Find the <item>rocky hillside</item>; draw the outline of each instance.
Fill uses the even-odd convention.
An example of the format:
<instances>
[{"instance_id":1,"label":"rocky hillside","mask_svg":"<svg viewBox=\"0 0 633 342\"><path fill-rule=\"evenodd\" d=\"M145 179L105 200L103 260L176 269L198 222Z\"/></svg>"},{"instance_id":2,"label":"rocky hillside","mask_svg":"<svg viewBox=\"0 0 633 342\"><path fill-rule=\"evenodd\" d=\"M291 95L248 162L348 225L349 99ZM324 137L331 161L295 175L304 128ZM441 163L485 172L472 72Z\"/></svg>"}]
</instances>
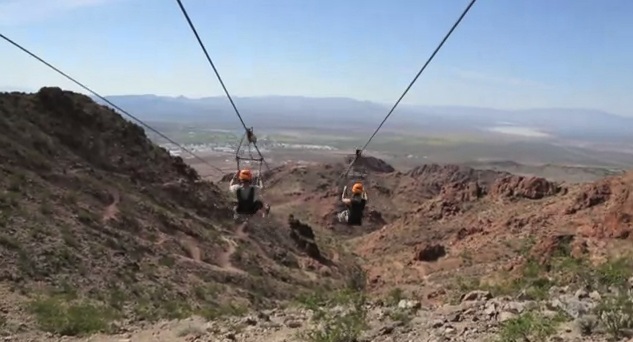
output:
<instances>
[{"instance_id":1,"label":"rocky hillside","mask_svg":"<svg viewBox=\"0 0 633 342\"><path fill-rule=\"evenodd\" d=\"M237 226L231 221L230 200L225 192L227 175L220 186L200 181L195 171L150 142L139 127L83 96L48 87L35 94L0 94L0 246L2 261L0 268L0 331L11 340L55 340L61 335L79 335L98 332L90 341L208 341L285 342L526 341L608 341L633 337L631 238L633 207L633 172L582 185L552 182L546 179L452 165L423 165L403 173L376 158L362 157L358 164L370 197L364 226L352 228L336 223L341 188L358 179L359 173L340 180L347 164L278 167L267 173L265 200L272 204L272 217Z\"/></svg>"},{"instance_id":2,"label":"rocky hillside","mask_svg":"<svg viewBox=\"0 0 633 342\"><path fill-rule=\"evenodd\" d=\"M11 335L29 327L69 335L100 330L115 331L123 326L165 318L185 317L195 313L209 318L254 307L265 307L316 288L335 289L345 284L355 265L335 246L316 246L311 228L296 229L297 222L288 222L287 217L254 220L246 226L236 227L232 220L231 205L224 188L200 180L195 170L149 141L140 127L127 121L110 109L97 105L88 97L54 88L43 88L37 94L0 93L0 294L0 332ZM336 255L336 263L329 259Z\"/></svg>"},{"instance_id":3,"label":"rocky hillside","mask_svg":"<svg viewBox=\"0 0 633 342\"><path fill-rule=\"evenodd\" d=\"M396 292L419 301L426 310L439 310L469 291L484 289L506 301L538 300L535 307L542 311L529 311L523 319L513 310L513 315L526 331L531 329L527 319L542 319L543 310L561 314L560 322L547 320L546 324L564 327L558 323L572 322L587 313L600 334L587 336L586 340L606 338L609 333L624 336L628 328L633 326L633 311L625 308L633 304L627 296L629 290L628 279L633 273L630 237L631 229L633 173L608 177L594 183L580 184L555 183L539 177L518 176L509 173L450 165L424 165L405 173L396 171L370 173L365 180L370 192L368 224L353 231L334 222L333 215L338 209L337 177L344 171L345 164L306 168L302 167L279 169L271 176L269 197L273 198L283 210L299 212L305 220L330 229L347 238L347 244L361 257L368 276L367 290L372 298L381 298ZM560 294L581 299L587 297L578 291L595 291L592 304L572 315L553 308L547 300L557 300L556 286L565 288ZM495 323L492 330L477 325L477 330L501 335L504 325ZM412 334L392 339L396 341L408 341ZM468 340L477 341L481 336L476 334ZM548 328L553 335L559 330ZM577 307L582 304L568 304ZM602 316L596 316L601 309Z\"/></svg>"}]
</instances>

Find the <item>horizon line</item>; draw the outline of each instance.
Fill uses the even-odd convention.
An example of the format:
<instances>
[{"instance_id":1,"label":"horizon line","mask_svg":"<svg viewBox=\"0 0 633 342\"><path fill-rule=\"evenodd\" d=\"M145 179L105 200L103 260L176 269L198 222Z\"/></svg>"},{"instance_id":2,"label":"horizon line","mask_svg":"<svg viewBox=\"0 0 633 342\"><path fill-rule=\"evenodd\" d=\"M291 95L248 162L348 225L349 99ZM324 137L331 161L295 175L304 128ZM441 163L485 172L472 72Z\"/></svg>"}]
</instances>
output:
<instances>
[{"instance_id":1,"label":"horizon line","mask_svg":"<svg viewBox=\"0 0 633 342\"><path fill-rule=\"evenodd\" d=\"M507 108L489 107L473 105L443 104L410 104L405 102L400 105L404 106L425 107L448 107L477 109L518 112L522 111L550 109L551 110L588 110L621 117L626 118L631 118L631 116L627 116L601 109L589 107L549 107L545 106L543 107ZM341 99L387 106L393 105L392 103L373 100L362 99L346 96L318 96L270 94L268 95L233 95L234 98L268 98L281 97L294 98L317 99ZM172 95L162 95L150 93L132 93L128 94L113 94L101 95L104 97L134 96L138 97L147 96L167 98L178 98L190 100L200 100L214 98L226 98L226 95L218 94L219 95L200 96ZM0 93L20 92L31 93L37 93L41 88L48 87L57 87L63 90L81 94L97 99L99 98L91 94L80 91L66 89L60 86L43 86L36 90L21 87L5 86L0 86Z\"/></svg>"}]
</instances>

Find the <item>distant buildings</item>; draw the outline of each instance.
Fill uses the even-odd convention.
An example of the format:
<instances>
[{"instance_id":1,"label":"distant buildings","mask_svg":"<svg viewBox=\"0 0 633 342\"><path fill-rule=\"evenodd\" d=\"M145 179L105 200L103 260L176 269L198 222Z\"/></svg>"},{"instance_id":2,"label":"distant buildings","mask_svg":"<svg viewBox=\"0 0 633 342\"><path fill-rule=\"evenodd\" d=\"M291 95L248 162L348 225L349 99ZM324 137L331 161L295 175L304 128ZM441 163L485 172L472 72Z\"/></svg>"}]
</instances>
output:
<instances>
[{"instance_id":1,"label":"distant buildings","mask_svg":"<svg viewBox=\"0 0 633 342\"><path fill-rule=\"evenodd\" d=\"M339 149L327 145L305 144L297 144L261 141L258 145L261 152L264 153L274 149L303 150L311 150L334 151ZM204 144L182 144L183 147L197 154L203 155L213 153L229 153L234 154L238 144L220 143L206 143ZM188 155L183 155L181 149L177 146L171 143L163 143L159 145L167 150L172 156L180 156L185 159L194 158Z\"/></svg>"}]
</instances>

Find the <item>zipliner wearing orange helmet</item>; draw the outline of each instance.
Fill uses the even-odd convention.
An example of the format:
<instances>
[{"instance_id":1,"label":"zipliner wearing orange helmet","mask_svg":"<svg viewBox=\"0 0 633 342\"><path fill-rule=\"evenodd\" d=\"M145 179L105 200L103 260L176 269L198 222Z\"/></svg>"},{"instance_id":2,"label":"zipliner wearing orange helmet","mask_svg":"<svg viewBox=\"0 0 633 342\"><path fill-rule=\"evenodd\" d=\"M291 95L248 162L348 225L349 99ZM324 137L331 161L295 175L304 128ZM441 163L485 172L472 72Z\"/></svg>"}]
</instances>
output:
<instances>
[{"instance_id":1,"label":"zipliner wearing orange helmet","mask_svg":"<svg viewBox=\"0 0 633 342\"><path fill-rule=\"evenodd\" d=\"M363 186L361 182L356 182L352 187L352 198L346 198L347 186L345 186L341 198L342 202L346 205L347 209L337 215L338 221L349 225L358 226L362 225L363 212L365 208L368 198Z\"/></svg>"},{"instance_id":2,"label":"zipliner wearing orange helmet","mask_svg":"<svg viewBox=\"0 0 633 342\"><path fill-rule=\"evenodd\" d=\"M265 210L262 214L262 217L266 217L270 209L270 206L264 204L260 197L260 193L263 187L263 183L261 182L261 178L258 177L257 184L253 185L252 180L253 176L251 170L247 169L243 169L238 171L234 177L231 180L229 188L231 192L235 193L237 200L237 206L234 207L234 217L238 218L239 214L246 215L255 215L260 209L265 208ZM236 179L238 179L239 183L235 183Z\"/></svg>"}]
</instances>

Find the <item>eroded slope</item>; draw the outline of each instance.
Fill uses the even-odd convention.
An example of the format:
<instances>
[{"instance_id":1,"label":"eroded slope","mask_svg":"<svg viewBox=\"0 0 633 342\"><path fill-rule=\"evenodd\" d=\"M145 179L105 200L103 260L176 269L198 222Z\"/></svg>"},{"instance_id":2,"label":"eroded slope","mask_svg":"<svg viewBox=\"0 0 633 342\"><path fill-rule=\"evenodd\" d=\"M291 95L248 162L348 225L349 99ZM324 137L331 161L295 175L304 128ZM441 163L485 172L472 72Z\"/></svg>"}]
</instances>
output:
<instances>
[{"instance_id":1,"label":"eroded slope","mask_svg":"<svg viewBox=\"0 0 633 342\"><path fill-rule=\"evenodd\" d=\"M315 287L334 288L345 282L345 275L350 268L345 256L337 252L338 264L322 268L292 231L285 217L255 220L246 227L236 227L231 218L230 202L224 189L200 180L195 170L149 141L140 127L127 121L110 109L96 104L87 97L55 88L43 88L37 94L0 93L0 283L4 295L2 328L11 331L33 318L41 329L67 334L108 329L112 320L120 323L168 317L184 317L195 312L209 317L251 306L266 305ZM331 253L325 245L320 250L325 261ZM326 276L317 276L318 272L325 272Z\"/></svg>"}]
</instances>

